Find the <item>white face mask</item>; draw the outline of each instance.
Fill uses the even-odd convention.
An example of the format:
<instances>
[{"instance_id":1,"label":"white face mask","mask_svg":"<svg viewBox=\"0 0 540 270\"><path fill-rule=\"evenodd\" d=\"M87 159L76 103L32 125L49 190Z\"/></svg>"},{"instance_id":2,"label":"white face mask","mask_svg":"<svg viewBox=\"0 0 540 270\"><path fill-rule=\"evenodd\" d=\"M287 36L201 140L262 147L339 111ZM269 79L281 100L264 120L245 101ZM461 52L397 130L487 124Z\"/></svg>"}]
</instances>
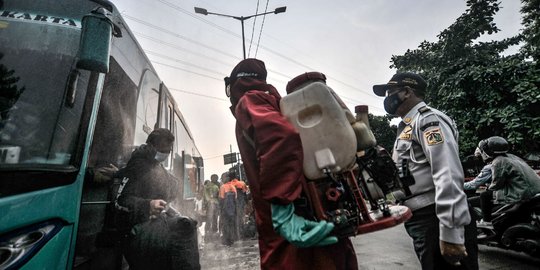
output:
<instances>
[{"instance_id":1,"label":"white face mask","mask_svg":"<svg viewBox=\"0 0 540 270\"><path fill-rule=\"evenodd\" d=\"M168 158L169 154L170 153L165 153L157 151L155 157L155 158L157 161L162 162L164 161Z\"/></svg>"}]
</instances>

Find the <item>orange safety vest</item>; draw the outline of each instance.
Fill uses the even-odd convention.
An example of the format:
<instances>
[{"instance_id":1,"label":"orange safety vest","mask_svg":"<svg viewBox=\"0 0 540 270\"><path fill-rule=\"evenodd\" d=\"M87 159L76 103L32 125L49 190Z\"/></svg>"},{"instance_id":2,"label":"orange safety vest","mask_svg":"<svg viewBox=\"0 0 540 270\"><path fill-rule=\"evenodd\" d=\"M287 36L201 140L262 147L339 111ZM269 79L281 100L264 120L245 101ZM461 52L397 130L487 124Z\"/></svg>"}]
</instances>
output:
<instances>
[{"instance_id":1,"label":"orange safety vest","mask_svg":"<svg viewBox=\"0 0 540 270\"><path fill-rule=\"evenodd\" d=\"M236 191L236 187L231 183L229 182L224 184L220 187L219 194L219 198L224 199L227 192L235 192L235 198L237 193Z\"/></svg>"},{"instance_id":2,"label":"orange safety vest","mask_svg":"<svg viewBox=\"0 0 540 270\"><path fill-rule=\"evenodd\" d=\"M236 189L242 190L245 194L247 191L248 190L246 185L245 182L239 180L235 178L236 179L233 179L230 183L236 187Z\"/></svg>"}]
</instances>

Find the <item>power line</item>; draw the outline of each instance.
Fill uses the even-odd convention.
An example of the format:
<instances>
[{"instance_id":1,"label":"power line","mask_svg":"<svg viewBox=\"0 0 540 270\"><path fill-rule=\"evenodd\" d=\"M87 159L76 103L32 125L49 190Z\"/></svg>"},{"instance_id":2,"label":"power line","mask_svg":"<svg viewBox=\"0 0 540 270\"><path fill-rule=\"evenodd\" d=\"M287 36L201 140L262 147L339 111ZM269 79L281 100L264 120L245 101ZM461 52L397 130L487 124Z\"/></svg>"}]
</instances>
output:
<instances>
[{"instance_id":1,"label":"power line","mask_svg":"<svg viewBox=\"0 0 540 270\"><path fill-rule=\"evenodd\" d=\"M125 17L139 23L155 29L168 34L185 40L199 45L222 54L238 59L236 56L232 55L220 50L211 47L204 44L185 37L181 35L160 27L136 18L126 14L124 14L124 18ZM310 70L315 70L299 62L277 52L267 48L263 46L260 47L274 54L292 62L300 66L306 67ZM180 70L188 72L205 77L221 81L223 79L220 79L181 68L173 66L158 62L154 63L159 64ZM363 94L367 95L369 94L365 92L360 90L349 84L334 78L330 78L337 82ZM269 70L274 73L285 77L287 77L290 81L291 77L282 73L275 71Z\"/></svg>"},{"instance_id":2,"label":"power line","mask_svg":"<svg viewBox=\"0 0 540 270\"><path fill-rule=\"evenodd\" d=\"M192 11L188 11L183 8L172 3L164 0L156 0L163 4L168 6L178 11L198 20L210 25L223 31L237 37L237 38L241 38L242 37L238 34L221 26L210 21L204 19L199 16L195 15L194 15Z\"/></svg>"},{"instance_id":3,"label":"power line","mask_svg":"<svg viewBox=\"0 0 540 270\"><path fill-rule=\"evenodd\" d=\"M207 55L190 50L184 48L176 45L172 43L143 34L138 32L133 31L133 33L137 36L150 40L159 44L167 46L171 48L177 49L177 50L189 53L198 56L202 57L221 64L226 65L230 65L230 63L218 60L218 59L214 57L210 57Z\"/></svg>"},{"instance_id":4,"label":"power line","mask_svg":"<svg viewBox=\"0 0 540 270\"><path fill-rule=\"evenodd\" d=\"M225 65L230 65L230 63L221 61L214 58L209 57L206 55L191 51L184 48L176 45L172 43L167 42L163 40L159 39L134 31L133 33L146 39L151 40L157 43L173 48L203 57L222 64ZM289 80L292 79L291 76L285 74L278 71L276 71L272 69L266 69L269 71L273 73L284 77Z\"/></svg>"},{"instance_id":5,"label":"power line","mask_svg":"<svg viewBox=\"0 0 540 270\"><path fill-rule=\"evenodd\" d=\"M180 70L197 75L204 77L222 82L224 80L222 79L199 73L189 70L175 66L163 63L150 59L152 63L169 67L171 68Z\"/></svg>"},{"instance_id":6,"label":"power line","mask_svg":"<svg viewBox=\"0 0 540 270\"><path fill-rule=\"evenodd\" d=\"M236 60L240 59L239 58L235 56L224 51L220 50L214 48L197 41L191 39L184 36L168 30L164 28L160 27L139 19L126 14L124 14L124 17L139 23L168 34L173 36L198 45L202 47L206 48L210 50L215 51L222 54L230 57Z\"/></svg>"},{"instance_id":7,"label":"power line","mask_svg":"<svg viewBox=\"0 0 540 270\"><path fill-rule=\"evenodd\" d=\"M248 53L248 57L250 56L251 48L253 42L253 38L255 29L256 19L257 21L257 16L255 16L253 22L252 29L252 33L251 35L249 48ZM255 13L253 14L258 14L259 4L259 0L257 0L257 4ZM255 56L256 58L256 55Z\"/></svg>"},{"instance_id":8,"label":"power line","mask_svg":"<svg viewBox=\"0 0 540 270\"><path fill-rule=\"evenodd\" d=\"M196 19L225 32L234 36L241 39L241 36L225 28L218 25L207 20L201 19L200 16L196 16L182 8L174 4L164 0L157 0L160 2L180 12L188 15ZM313 69L302 64L294 60L269 49L262 46L259 46L262 48L281 57L298 65L308 68L309 70L313 70ZM181 36L184 40L184 37L175 33L169 31L158 26L153 25L149 23L145 22L144 24L155 29L161 29L165 32L171 34L175 36ZM143 21L130 16L127 17L140 23L144 22ZM226 55L234 57L235 56L225 53ZM186 38L186 40L194 42L190 39ZM212 49L212 50L220 51L216 49ZM203 45L207 48L209 46ZM201 43L196 42L200 45ZM268 1L267 4L268 6Z\"/></svg>"},{"instance_id":9,"label":"power line","mask_svg":"<svg viewBox=\"0 0 540 270\"><path fill-rule=\"evenodd\" d=\"M168 87L169 90L177 91L178 92L182 92L184 93L193 95L203 97L217 100L226 102L230 102L228 99L220 98L208 95L206 95L194 92L183 90L175 88L170 88Z\"/></svg>"},{"instance_id":10,"label":"power line","mask_svg":"<svg viewBox=\"0 0 540 270\"><path fill-rule=\"evenodd\" d=\"M192 40L183 36L170 31L163 28L144 21L136 18L126 14L123 16L134 21L152 28L162 32L185 40L217 52L231 57L234 58L239 61L240 59L235 56L222 51ZM269 69L268 70L275 74L281 75L281 76L285 77L290 80L292 78L288 75ZM162 41L158 39L153 38L146 36L150 39L161 42L166 43L165 41Z\"/></svg>"},{"instance_id":11,"label":"power line","mask_svg":"<svg viewBox=\"0 0 540 270\"><path fill-rule=\"evenodd\" d=\"M183 71L211 79L222 82L223 80L212 76L192 71L187 69L172 65L167 64L150 59L150 61L154 64L162 65L171 68ZM177 60L186 63L186 62L176 59L162 55L156 53L158 56L167 59L174 61ZM144 51L147 53L151 55L155 54L154 53L150 51ZM279 80L275 80L279 82L284 83L284 81ZM208 96L208 97L217 99L219 98ZM219 73L214 71L210 71L213 72L220 74ZM199 66L193 65L191 65L197 67ZM190 65L192 64L187 63Z\"/></svg>"},{"instance_id":12,"label":"power line","mask_svg":"<svg viewBox=\"0 0 540 270\"><path fill-rule=\"evenodd\" d=\"M255 54L255 58L256 58L258 51L258 50L260 43L261 38L264 25L265 21L266 15L264 15L260 30L258 39L257 44L257 46ZM268 8L269 0L267 0L265 9L264 13L266 13Z\"/></svg>"},{"instance_id":13,"label":"power line","mask_svg":"<svg viewBox=\"0 0 540 270\"><path fill-rule=\"evenodd\" d=\"M196 16L190 12L172 3L165 0L157 0L160 2L178 11L198 20L234 36L241 39L240 35L239 35L229 30L207 20L202 19L200 16ZM258 49L260 47L286 60L305 68L309 70L317 70L313 68L303 64L284 55L268 48L260 45L260 34L258 43L257 47L257 51L255 55L257 55ZM357 88L350 84L334 78L331 79L346 86L351 88L352 90L357 91L363 94L371 96L371 93L362 90ZM279 74L286 77L290 79L288 75ZM219 52L223 52L213 48L211 49ZM232 55L225 53L223 54L233 57ZM267 0L267 5L266 9L267 9L269 0ZM282 41L278 40L279 43L283 43ZM209 46L204 45L207 49ZM261 32L262 34L262 25L261 27ZM249 41L252 42L252 40Z\"/></svg>"},{"instance_id":14,"label":"power line","mask_svg":"<svg viewBox=\"0 0 540 270\"><path fill-rule=\"evenodd\" d=\"M152 51L146 50L144 50L146 53L152 55L167 59L175 62L182 63L182 64L190 66L216 74L223 77L227 75L226 74L203 67L175 58L165 55L157 53Z\"/></svg>"},{"instance_id":15,"label":"power line","mask_svg":"<svg viewBox=\"0 0 540 270\"><path fill-rule=\"evenodd\" d=\"M221 155L211 156L212 157L203 158L203 160L215 159L216 158L225 156L222 154Z\"/></svg>"},{"instance_id":16,"label":"power line","mask_svg":"<svg viewBox=\"0 0 540 270\"><path fill-rule=\"evenodd\" d=\"M152 63L153 63L166 66L172 68L180 70L194 74L212 79L219 81L223 81L222 80L217 78L195 72L182 68L176 66L170 65L152 60L151 59ZM185 93L199 96L218 100L222 101L229 102L229 100L212 96L206 95L201 94L184 90L173 88L169 88L169 89ZM364 104L364 102L342 95L339 95L340 98L345 99L357 104ZM385 112L385 110L377 106L370 105L372 106L369 106L381 112Z\"/></svg>"}]
</instances>

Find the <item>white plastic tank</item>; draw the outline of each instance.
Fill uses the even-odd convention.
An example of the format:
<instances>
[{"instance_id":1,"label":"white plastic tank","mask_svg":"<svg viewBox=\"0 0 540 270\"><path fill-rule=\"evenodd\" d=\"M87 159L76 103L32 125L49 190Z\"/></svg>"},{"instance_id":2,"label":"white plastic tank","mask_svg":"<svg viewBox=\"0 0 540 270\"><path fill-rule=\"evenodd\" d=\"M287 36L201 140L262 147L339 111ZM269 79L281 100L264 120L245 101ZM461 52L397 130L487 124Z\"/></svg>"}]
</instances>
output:
<instances>
[{"instance_id":1,"label":"white plastic tank","mask_svg":"<svg viewBox=\"0 0 540 270\"><path fill-rule=\"evenodd\" d=\"M356 117L356 122L352 124L354 130L356 135L357 141L357 151L365 150L372 147L376 146L377 142L371 129L368 118L368 105L359 105L355 107Z\"/></svg>"},{"instance_id":2,"label":"white plastic tank","mask_svg":"<svg viewBox=\"0 0 540 270\"><path fill-rule=\"evenodd\" d=\"M346 111L339 104L331 93L331 89L323 82L318 81L305 84L293 92L282 98L280 104L281 112L296 129L299 133L301 138L304 156L304 162L303 167L305 176L309 179L319 179L325 177L325 168L331 172L339 172L350 168L354 165L355 161L357 145L355 134L351 125L346 116Z\"/></svg>"}]
</instances>

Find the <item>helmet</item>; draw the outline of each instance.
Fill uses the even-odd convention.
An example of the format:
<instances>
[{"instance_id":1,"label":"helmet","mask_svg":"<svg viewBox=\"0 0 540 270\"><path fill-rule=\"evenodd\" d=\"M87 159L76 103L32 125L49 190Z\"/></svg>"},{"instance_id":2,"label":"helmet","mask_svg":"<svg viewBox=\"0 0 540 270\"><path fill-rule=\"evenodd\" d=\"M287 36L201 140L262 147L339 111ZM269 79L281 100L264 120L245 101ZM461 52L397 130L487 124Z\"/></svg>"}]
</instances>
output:
<instances>
[{"instance_id":1,"label":"helmet","mask_svg":"<svg viewBox=\"0 0 540 270\"><path fill-rule=\"evenodd\" d=\"M493 136L489 138L479 142L478 148L480 151L482 158L485 160L489 158L492 158L496 156L504 154L508 152L509 146L508 142L503 138L498 136Z\"/></svg>"}]
</instances>

